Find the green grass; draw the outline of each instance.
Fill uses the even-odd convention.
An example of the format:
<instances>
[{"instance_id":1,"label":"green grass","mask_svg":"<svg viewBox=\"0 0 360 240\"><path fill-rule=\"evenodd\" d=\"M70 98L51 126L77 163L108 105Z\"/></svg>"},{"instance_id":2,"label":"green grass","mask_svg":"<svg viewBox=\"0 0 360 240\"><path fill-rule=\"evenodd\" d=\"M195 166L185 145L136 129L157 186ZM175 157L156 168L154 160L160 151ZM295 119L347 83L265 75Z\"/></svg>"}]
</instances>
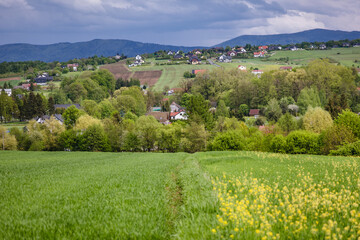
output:
<instances>
[{"instance_id":1,"label":"green grass","mask_svg":"<svg viewBox=\"0 0 360 240\"><path fill-rule=\"evenodd\" d=\"M16 152L6 151L0 153L0 239L34 238L133 239L229 239L259 239L265 236L269 238L278 234L280 239L325 239L329 231L338 237L358 239L360 227L360 158L334 157L302 155L287 155L252 152L211 152L191 154L129 153L34 152ZM245 198L249 201L245 208L241 204ZM280 215L274 218L270 216L280 210ZM236 223L236 219L244 220L245 216L248 220Z\"/></svg>"},{"instance_id":2,"label":"green grass","mask_svg":"<svg viewBox=\"0 0 360 240\"><path fill-rule=\"evenodd\" d=\"M288 57L290 62L293 64L307 65L311 61L320 58L330 58L338 62L343 65L351 67L353 64L356 66L360 65L360 48L355 47L351 48L335 48L328 50L309 50L287 51L276 51L268 60L274 61L280 58L284 58ZM358 63L353 62L357 59Z\"/></svg>"},{"instance_id":3,"label":"green grass","mask_svg":"<svg viewBox=\"0 0 360 240\"><path fill-rule=\"evenodd\" d=\"M21 129L26 126L27 123L25 122L11 122L9 123L4 123L0 124L0 126L2 126L8 129L9 130L11 128L15 127Z\"/></svg>"}]
</instances>

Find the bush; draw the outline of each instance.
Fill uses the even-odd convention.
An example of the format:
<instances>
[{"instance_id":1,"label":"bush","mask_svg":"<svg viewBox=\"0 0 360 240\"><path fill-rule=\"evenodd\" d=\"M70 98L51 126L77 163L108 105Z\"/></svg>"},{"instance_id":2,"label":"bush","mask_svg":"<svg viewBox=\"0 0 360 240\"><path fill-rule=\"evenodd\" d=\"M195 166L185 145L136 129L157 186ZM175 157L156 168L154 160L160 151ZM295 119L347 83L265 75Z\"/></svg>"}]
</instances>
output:
<instances>
[{"instance_id":1,"label":"bush","mask_svg":"<svg viewBox=\"0 0 360 240\"><path fill-rule=\"evenodd\" d=\"M282 135L276 135L270 142L270 150L271 152L280 153L286 153L286 138Z\"/></svg>"},{"instance_id":2,"label":"bush","mask_svg":"<svg viewBox=\"0 0 360 240\"><path fill-rule=\"evenodd\" d=\"M319 134L313 133L314 132L302 131L292 131L286 138L286 153L295 154L318 154L320 153L319 140Z\"/></svg>"},{"instance_id":3,"label":"bush","mask_svg":"<svg viewBox=\"0 0 360 240\"><path fill-rule=\"evenodd\" d=\"M225 132L219 132L215 137L211 143L209 144L208 149L211 151L215 151L236 150L244 150L245 146L245 140L243 134L239 131L229 131Z\"/></svg>"},{"instance_id":4,"label":"bush","mask_svg":"<svg viewBox=\"0 0 360 240\"><path fill-rule=\"evenodd\" d=\"M353 133L347 128L348 127L335 125L323 132L320 136L321 153L324 154L329 154L331 150L336 150L339 146L354 142L357 140Z\"/></svg>"},{"instance_id":5,"label":"bush","mask_svg":"<svg viewBox=\"0 0 360 240\"><path fill-rule=\"evenodd\" d=\"M346 111L342 111L342 112L335 121L336 126L337 125L341 125L346 127L352 131L354 135L358 138L360 138L360 117L356 114L352 112L349 110L344 110Z\"/></svg>"},{"instance_id":6,"label":"bush","mask_svg":"<svg viewBox=\"0 0 360 240\"><path fill-rule=\"evenodd\" d=\"M360 140L346 145L345 145L336 150L332 150L330 151L330 155L334 155L349 156L360 156Z\"/></svg>"}]
</instances>

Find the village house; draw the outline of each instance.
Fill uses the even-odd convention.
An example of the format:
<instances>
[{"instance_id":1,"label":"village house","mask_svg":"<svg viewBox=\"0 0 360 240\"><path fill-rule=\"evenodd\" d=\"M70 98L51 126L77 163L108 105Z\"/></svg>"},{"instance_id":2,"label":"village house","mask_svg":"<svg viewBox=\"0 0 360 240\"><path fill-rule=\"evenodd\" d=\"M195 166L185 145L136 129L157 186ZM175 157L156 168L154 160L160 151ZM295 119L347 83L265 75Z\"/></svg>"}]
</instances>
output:
<instances>
[{"instance_id":1,"label":"village house","mask_svg":"<svg viewBox=\"0 0 360 240\"><path fill-rule=\"evenodd\" d=\"M177 59L182 59L183 57L183 55L179 54L177 54L172 58Z\"/></svg>"},{"instance_id":2,"label":"village house","mask_svg":"<svg viewBox=\"0 0 360 240\"><path fill-rule=\"evenodd\" d=\"M261 70L252 70L252 74L256 75L259 79L262 73L263 75L263 71Z\"/></svg>"},{"instance_id":3,"label":"village house","mask_svg":"<svg viewBox=\"0 0 360 240\"><path fill-rule=\"evenodd\" d=\"M31 84L32 83L25 83L27 84L22 84L21 87L26 90L30 90ZM33 83L33 86L35 87L38 85L35 83Z\"/></svg>"},{"instance_id":4,"label":"village house","mask_svg":"<svg viewBox=\"0 0 360 240\"><path fill-rule=\"evenodd\" d=\"M292 51L295 51L300 50L295 46L291 46L289 49Z\"/></svg>"},{"instance_id":5,"label":"village house","mask_svg":"<svg viewBox=\"0 0 360 240\"><path fill-rule=\"evenodd\" d=\"M248 52L242 47L241 47L236 50L239 55L240 52L240 54Z\"/></svg>"},{"instance_id":6,"label":"village house","mask_svg":"<svg viewBox=\"0 0 360 240\"><path fill-rule=\"evenodd\" d=\"M278 69L283 70L285 70L292 71L292 67L290 66L282 66Z\"/></svg>"},{"instance_id":7,"label":"village house","mask_svg":"<svg viewBox=\"0 0 360 240\"><path fill-rule=\"evenodd\" d=\"M237 55L237 52L235 51L230 51L226 54L229 56L233 57Z\"/></svg>"},{"instance_id":8,"label":"village house","mask_svg":"<svg viewBox=\"0 0 360 240\"><path fill-rule=\"evenodd\" d=\"M218 59L219 62L228 63L232 62L232 60L231 56L227 56L223 54L224 55L221 55Z\"/></svg>"},{"instance_id":9,"label":"village house","mask_svg":"<svg viewBox=\"0 0 360 240\"><path fill-rule=\"evenodd\" d=\"M193 65L197 65L197 64L201 63L201 59L200 61L199 58L197 56L193 55L194 56L190 56L189 59L189 63Z\"/></svg>"},{"instance_id":10,"label":"village house","mask_svg":"<svg viewBox=\"0 0 360 240\"><path fill-rule=\"evenodd\" d=\"M198 75L196 74L200 73L205 73L206 71L206 69L195 69L197 70L192 70L192 74Z\"/></svg>"},{"instance_id":11,"label":"village house","mask_svg":"<svg viewBox=\"0 0 360 240\"><path fill-rule=\"evenodd\" d=\"M173 120L186 120L188 119L188 115L186 114L185 110L182 110L178 112L171 112L170 115L170 119Z\"/></svg>"},{"instance_id":12,"label":"village house","mask_svg":"<svg viewBox=\"0 0 360 240\"><path fill-rule=\"evenodd\" d=\"M52 116L46 115L42 115L44 116L34 118L34 120L38 123L42 124L45 123L46 120L50 120L50 117ZM56 120L60 122L60 124L63 124L64 122L63 118L61 114L56 114L52 115L55 119Z\"/></svg>"},{"instance_id":13,"label":"village house","mask_svg":"<svg viewBox=\"0 0 360 240\"><path fill-rule=\"evenodd\" d=\"M320 50L325 50L326 49L326 45L325 44L321 44L319 47Z\"/></svg>"},{"instance_id":14,"label":"village house","mask_svg":"<svg viewBox=\"0 0 360 240\"><path fill-rule=\"evenodd\" d=\"M265 56L265 52L261 51L259 52L254 52L254 57L264 57Z\"/></svg>"},{"instance_id":15,"label":"village house","mask_svg":"<svg viewBox=\"0 0 360 240\"><path fill-rule=\"evenodd\" d=\"M12 93L12 89L0 89L0 93L1 95L4 90L5 93L6 94L10 97Z\"/></svg>"},{"instance_id":16,"label":"village house","mask_svg":"<svg viewBox=\"0 0 360 240\"><path fill-rule=\"evenodd\" d=\"M268 46L260 46L259 45L258 50L267 50L268 48Z\"/></svg>"},{"instance_id":17,"label":"village house","mask_svg":"<svg viewBox=\"0 0 360 240\"><path fill-rule=\"evenodd\" d=\"M73 63L71 64L67 64L67 68L71 69L75 72L78 70L79 64L77 63Z\"/></svg>"},{"instance_id":18,"label":"village house","mask_svg":"<svg viewBox=\"0 0 360 240\"><path fill-rule=\"evenodd\" d=\"M178 112L183 109L185 108L183 108L178 104L174 102L173 101L170 105L170 111L173 112Z\"/></svg>"},{"instance_id":19,"label":"village house","mask_svg":"<svg viewBox=\"0 0 360 240\"><path fill-rule=\"evenodd\" d=\"M257 118L260 116L260 109L250 109L249 114L249 116Z\"/></svg>"},{"instance_id":20,"label":"village house","mask_svg":"<svg viewBox=\"0 0 360 240\"><path fill-rule=\"evenodd\" d=\"M166 124L170 124L170 114L167 112L150 112L145 115L150 116L152 116L158 121L163 124L168 125Z\"/></svg>"},{"instance_id":21,"label":"village house","mask_svg":"<svg viewBox=\"0 0 360 240\"><path fill-rule=\"evenodd\" d=\"M53 77L50 77L48 73L44 72L44 73L40 75L35 78L35 82L39 85L47 85L45 84L49 81L52 81L53 79Z\"/></svg>"},{"instance_id":22,"label":"village house","mask_svg":"<svg viewBox=\"0 0 360 240\"><path fill-rule=\"evenodd\" d=\"M240 65L239 64L238 69L242 71L246 71L246 69L247 71L246 66Z\"/></svg>"}]
</instances>

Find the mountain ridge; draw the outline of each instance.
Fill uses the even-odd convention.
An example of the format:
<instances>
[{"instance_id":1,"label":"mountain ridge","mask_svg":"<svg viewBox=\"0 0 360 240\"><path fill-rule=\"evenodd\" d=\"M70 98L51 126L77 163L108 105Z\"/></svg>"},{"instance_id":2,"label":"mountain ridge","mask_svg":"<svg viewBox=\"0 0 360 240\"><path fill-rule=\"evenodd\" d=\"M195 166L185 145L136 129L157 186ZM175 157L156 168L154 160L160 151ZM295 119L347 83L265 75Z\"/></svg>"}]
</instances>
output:
<instances>
[{"instance_id":1,"label":"mountain ridge","mask_svg":"<svg viewBox=\"0 0 360 240\"><path fill-rule=\"evenodd\" d=\"M17 43L0 45L0 62L34 61L38 60L46 62L58 61L62 62L77 58L84 58L91 57L95 55L102 56L115 56L117 53L132 57L138 54L151 53L160 50L170 50L175 51L180 50L187 52L199 48L209 48L198 46L190 47L158 44L154 43L146 43L122 39L96 39L88 41L71 43L69 42L63 42L44 45L37 45L26 43ZM313 29L300 32L284 34L260 35L243 35L229 40L213 46L214 47L238 46L243 46L247 44L256 45L278 44L282 45L299 43L304 42L324 42L332 40L342 40L347 39L351 40L360 38L360 31L350 31L352 32L337 30Z\"/></svg>"}]
</instances>

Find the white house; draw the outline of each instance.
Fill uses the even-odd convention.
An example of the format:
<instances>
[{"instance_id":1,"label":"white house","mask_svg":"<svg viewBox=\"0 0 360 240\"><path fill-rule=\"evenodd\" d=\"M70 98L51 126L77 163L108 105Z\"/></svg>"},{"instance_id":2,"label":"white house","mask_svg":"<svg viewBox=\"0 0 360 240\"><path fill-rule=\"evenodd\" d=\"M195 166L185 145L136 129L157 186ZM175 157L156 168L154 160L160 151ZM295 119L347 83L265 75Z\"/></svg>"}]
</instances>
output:
<instances>
[{"instance_id":1,"label":"white house","mask_svg":"<svg viewBox=\"0 0 360 240\"><path fill-rule=\"evenodd\" d=\"M171 112L179 112L182 107L176 103L174 102L173 101L170 105Z\"/></svg>"},{"instance_id":2,"label":"white house","mask_svg":"<svg viewBox=\"0 0 360 240\"><path fill-rule=\"evenodd\" d=\"M188 118L188 116L185 111L181 111L179 112L171 112L170 115L170 119L173 120L187 120Z\"/></svg>"},{"instance_id":3,"label":"white house","mask_svg":"<svg viewBox=\"0 0 360 240\"><path fill-rule=\"evenodd\" d=\"M4 89L5 93L9 96L11 96L12 92L12 89ZM2 90L1 88L0 93L1 95Z\"/></svg>"},{"instance_id":4,"label":"white house","mask_svg":"<svg viewBox=\"0 0 360 240\"><path fill-rule=\"evenodd\" d=\"M240 65L239 64L238 69L242 71L246 71L246 66Z\"/></svg>"},{"instance_id":5,"label":"white house","mask_svg":"<svg viewBox=\"0 0 360 240\"><path fill-rule=\"evenodd\" d=\"M253 74L257 76L258 77L260 77L263 72L262 70L253 70L252 73Z\"/></svg>"}]
</instances>

